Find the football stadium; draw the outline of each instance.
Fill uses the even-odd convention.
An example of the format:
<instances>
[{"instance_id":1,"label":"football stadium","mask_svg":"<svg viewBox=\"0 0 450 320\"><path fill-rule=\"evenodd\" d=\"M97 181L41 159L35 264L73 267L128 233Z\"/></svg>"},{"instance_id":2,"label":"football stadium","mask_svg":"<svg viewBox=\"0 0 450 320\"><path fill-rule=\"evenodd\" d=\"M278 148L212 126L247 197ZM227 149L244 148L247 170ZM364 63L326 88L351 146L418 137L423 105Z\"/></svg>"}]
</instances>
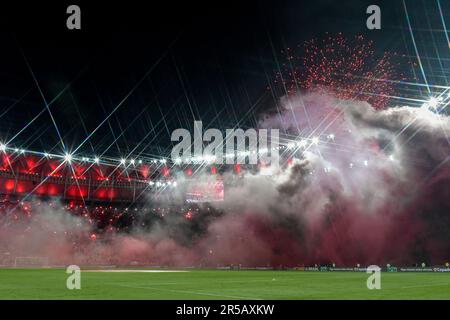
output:
<instances>
[{"instance_id":1,"label":"football stadium","mask_svg":"<svg viewBox=\"0 0 450 320\"><path fill-rule=\"evenodd\" d=\"M19 25L20 18L12 12L0 34L3 44L0 62L0 300L450 300L450 180L449 151L450 119L449 1L438 0L434 2L392 1L374 6L364 1L301 3L294 1L221 5L220 13L207 6L190 11L161 8L159 19L149 19L141 9L120 7L109 13L117 20L123 15L123 25L105 29L105 17L94 20L100 9L87 5L58 6L48 10L45 24L34 31Z\"/></svg>"}]
</instances>

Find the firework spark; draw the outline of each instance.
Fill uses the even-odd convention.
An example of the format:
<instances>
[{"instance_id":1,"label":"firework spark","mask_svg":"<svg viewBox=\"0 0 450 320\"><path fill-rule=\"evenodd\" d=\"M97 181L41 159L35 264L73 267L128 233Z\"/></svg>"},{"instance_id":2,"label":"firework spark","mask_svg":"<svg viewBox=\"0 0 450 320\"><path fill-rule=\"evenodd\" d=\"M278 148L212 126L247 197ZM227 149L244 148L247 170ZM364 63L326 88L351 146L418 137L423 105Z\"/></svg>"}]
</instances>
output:
<instances>
[{"instance_id":1,"label":"firework spark","mask_svg":"<svg viewBox=\"0 0 450 320\"><path fill-rule=\"evenodd\" d=\"M363 36L359 35L352 38L346 38L340 33L335 36L327 34L324 38L310 40L299 46L303 52L300 56L296 56L290 47L282 52L286 56L286 61L276 73L276 83L281 84L288 95L292 95L304 90L331 93L342 100L356 100L369 102L375 109L384 109L388 104L391 96L395 91L395 84L392 80L404 80L404 78L398 71L394 59L398 54L385 52L380 56L375 53L373 42L365 40Z\"/></svg>"}]
</instances>

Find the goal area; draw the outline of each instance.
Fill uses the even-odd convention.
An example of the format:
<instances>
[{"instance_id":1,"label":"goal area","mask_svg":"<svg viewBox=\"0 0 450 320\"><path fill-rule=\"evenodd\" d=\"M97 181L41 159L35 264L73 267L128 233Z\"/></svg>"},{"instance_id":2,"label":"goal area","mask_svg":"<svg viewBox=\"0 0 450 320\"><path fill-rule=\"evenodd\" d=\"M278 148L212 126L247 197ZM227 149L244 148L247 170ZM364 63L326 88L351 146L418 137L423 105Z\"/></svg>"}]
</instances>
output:
<instances>
[{"instance_id":1,"label":"goal area","mask_svg":"<svg viewBox=\"0 0 450 320\"><path fill-rule=\"evenodd\" d=\"M45 267L49 265L48 262L48 257L36 256L23 256L21 257L15 257L14 262L14 267Z\"/></svg>"}]
</instances>

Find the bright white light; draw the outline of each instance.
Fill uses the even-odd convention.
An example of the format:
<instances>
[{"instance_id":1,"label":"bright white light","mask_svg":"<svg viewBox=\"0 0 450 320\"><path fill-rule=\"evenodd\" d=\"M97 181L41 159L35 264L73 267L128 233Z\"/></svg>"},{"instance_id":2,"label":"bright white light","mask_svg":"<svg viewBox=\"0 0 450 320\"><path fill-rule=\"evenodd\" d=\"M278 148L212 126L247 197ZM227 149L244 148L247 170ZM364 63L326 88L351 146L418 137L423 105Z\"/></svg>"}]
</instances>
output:
<instances>
[{"instance_id":1,"label":"bright white light","mask_svg":"<svg viewBox=\"0 0 450 320\"><path fill-rule=\"evenodd\" d=\"M204 158L205 161L211 163L215 161L216 160L216 156L214 155L205 155Z\"/></svg>"},{"instance_id":2,"label":"bright white light","mask_svg":"<svg viewBox=\"0 0 450 320\"><path fill-rule=\"evenodd\" d=\"M317 145L319 142L319 138L317 137L313 137L311 141L312 141L312 144Z\"/></svg>"},{"instance_id":3,"label":"bright white light","mask_svg":"<svg viewBox=\"0 0 450 320\"><path fill-rule=\"evenodd\" d=\"M161 159L160 162L164 164L165 162L166 164L166 159Z\"/></svg>"},{"instance_id":4,"label":"bright white light","mask_svg":"<svg viewBox=\"0 0 450 320\"><path fill-rule=\"evenodd\" d=\"M298 142L299 147L305 147L307 145L307 141L305 140L300 140L302 141Z\"/></svg>"},{"instance_id":5,"label":"bright white light","mask_svg":"<svg viewBox=\"0 0 450 320\"><path fill-rule=\"evenodd\" d=\"M368 161L366 160L364 160L364 165L367 166L368 166Z\"/></svg>"},{"instance_id":6,"label":"bright white light","mask_svg":"<svg viewBox=\"0 0 450 320\"><path fill-rule=\"evenodd\" d=\"M437 98L433 97L431 97L428 102L428 105L433 108L436 108L437 107L439 102Z\"/></svg>"},{"instance_id":7,"label":"bright white light","mask_svg":"<svg viewBox=\"0 0 450 320\"><path fill-rule=\"evenodd\" d=\"M394 161L394 156L393 155L389 155L389 159L390 161Z\"/></svg>"},{"instance_id":8,"label":"bright white light","mask_svg":"<svg viewBox=\"0 0 450 320\"><path fill-rule=\"evenodd\" d=\"M48 153L44 153L44 157L48 158L49 156L49 154Z\"/></svg>"},{"instance_id":9,"label":"bright white light","mask_svg":"<svg viewBox=\"0 0 450 320\"><path fill-rule=\"evenodd\" d=\"M121 164L124 165L125 165L126 161L126 159L122 158L120 161Z\"/></svg>"},{"instance_id":10,"label":"bright white light","mask_svg":"<svg viewBox=\"0 0 450 320\"><path fill-rule=\"evenodd\" d=\"M97 165L98 164L100 160L97 156L96 158L95 156L94 161Z\"/></svg>"},{"instance_id":11,"label":"bright white light","mask_svg":"<svg viewBox=\"0 0 450 320\"><path fill-rule=\"evenodd\" d=\"M130 162L130 164L134 165L135 164L135 160L133 159L131 159Z\"/></svg>"},{"instance_id":12,"label":"bright white light","mask_svg":"<svg viewBox=\"0 0 450 320\"><path fill-rule=\"evenodd\" d=\"M139 164L143 164L141 163L144 161L140 160L138 162Z\"/></svg>"},{"instance_id":13,"label":"bright white light","mask_svg":"<svg viewBox=\"0 0 450 320\"><path fill-rule=\"evenodd\" d=\"M72 155L68 153L67 152L64 156L65 163L66 162L71 163L72 159Z\"/></svg>"},{"instance_id":14,"label":"bright white light","mask_svg":"<svg viewBox=\"0 0 450 320\"><path fill-rule=\"evenodd\" d=\"M86 157L84 157L83 156L82 161L86 162L90 160Z\"/></svg>"},{"instance_id":15,"label":"bright white light","mask_svg":"<svg viewBox=\"0 0 450 320\"><path fill-rule=\"evenodd\" d=\"M291 142L290 143L289 142L287 146L288 148L289 149L294 149L295 147L295 143Z\"/></svg>"},{"instance_id":16,"label":"bright white light","mask_svg":"<svg viewBox=\"0 0 450 320\"><path fill-rule=\"evenodd\" d=\"M6 149L6 145L2 143L0 143L0 151L5 151Z\"/></svg>"},{"instance_id":17,"label":"bright white light","mask_svg":"<svg viewBox=\"0 0 450 320\"><path fill-rule=\"evenodd\" d=\"M149 181L149 185L152 185L150 186L154 185L154 182L153 181Z\"/></svg>"},{"instance_id":18,"label":"bright white light","mask_svg":"<svg viewBox=\"0 0 450 320\"><path fill-rule=\"evenodd\" d=\"M329 140L334 140L335 139L335 135L333 134L329 134L328 137Z\"/></svg>"},{"instance_id":19,"label":"bright white light","mask_svg":"<svg viewBox=\"0 0 450 320\"><path fill-rule=\"evenodd\" d=\"M175 164L181 164L181 159L180 158L176 158L175 160Z\"/></svg>"},{"instance_id":20,"label":"bright white light","mask_svg":"<svg viewBox=\"0 0 450 320\"><path fill-rule=\"evenodd\" d=\"M196 163L201 161L201 157L191 157L189 161L193 163Z\"/></svg>"},{"instance_id":21,"label":"bright white light","mask_svg":"<svg viewBox=\"0 0 450 320\"><path fill-rule=\"evenodd\" d=\"M175 187L177 186L177 182L175 181L171 184Z\"/></svg>"}]
</instances>

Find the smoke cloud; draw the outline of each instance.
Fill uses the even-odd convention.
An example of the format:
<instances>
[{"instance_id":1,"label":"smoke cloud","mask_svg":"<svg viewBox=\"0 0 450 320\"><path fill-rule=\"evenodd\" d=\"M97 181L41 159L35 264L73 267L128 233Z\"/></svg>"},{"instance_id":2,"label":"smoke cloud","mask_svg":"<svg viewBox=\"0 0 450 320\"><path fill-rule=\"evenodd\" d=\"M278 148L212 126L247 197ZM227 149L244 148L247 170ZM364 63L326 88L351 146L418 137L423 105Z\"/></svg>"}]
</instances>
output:
<instances>
[{"instance_id":1,"label":"smoke cloud","mask_svg":"<svg viewBox=\"0 0 450 320\"><path fill-rule=\"evenodd\" d=\"M111 232L94 241L84 235L93 229L84 219L48 207L42 212L33 212L33 223L0 224L0 239L4 250L13 256L34 255L48 256L54 264L90 263L129 264L133 261L154 265L175 266L220 266L233 264L247 266L296 266L327 263L340 265L371 264L412 264L416 263L441 264L450 259L450 170L448 165L450 117L436 114L429 110L404 106L375 111L367 102L338 100L323 94L308 93L282 98L282 113L267 113L261 117L260 128L277 128L289 137L302 137L308 140L319 136L319 145L309 144L288 155L293 161L270 175L247 173L241 178L237 178L231 173L224 173L225 189L225 201L201 205L195 209L192 220L186 220L185 214L188 207L177 200L161 200L161 206L176 206L175 211L161 219L147 221L142 217L136 220L127 232ZM184 181L178 180L179 188L183 189Z\"/></svg>"}]
</instances>

